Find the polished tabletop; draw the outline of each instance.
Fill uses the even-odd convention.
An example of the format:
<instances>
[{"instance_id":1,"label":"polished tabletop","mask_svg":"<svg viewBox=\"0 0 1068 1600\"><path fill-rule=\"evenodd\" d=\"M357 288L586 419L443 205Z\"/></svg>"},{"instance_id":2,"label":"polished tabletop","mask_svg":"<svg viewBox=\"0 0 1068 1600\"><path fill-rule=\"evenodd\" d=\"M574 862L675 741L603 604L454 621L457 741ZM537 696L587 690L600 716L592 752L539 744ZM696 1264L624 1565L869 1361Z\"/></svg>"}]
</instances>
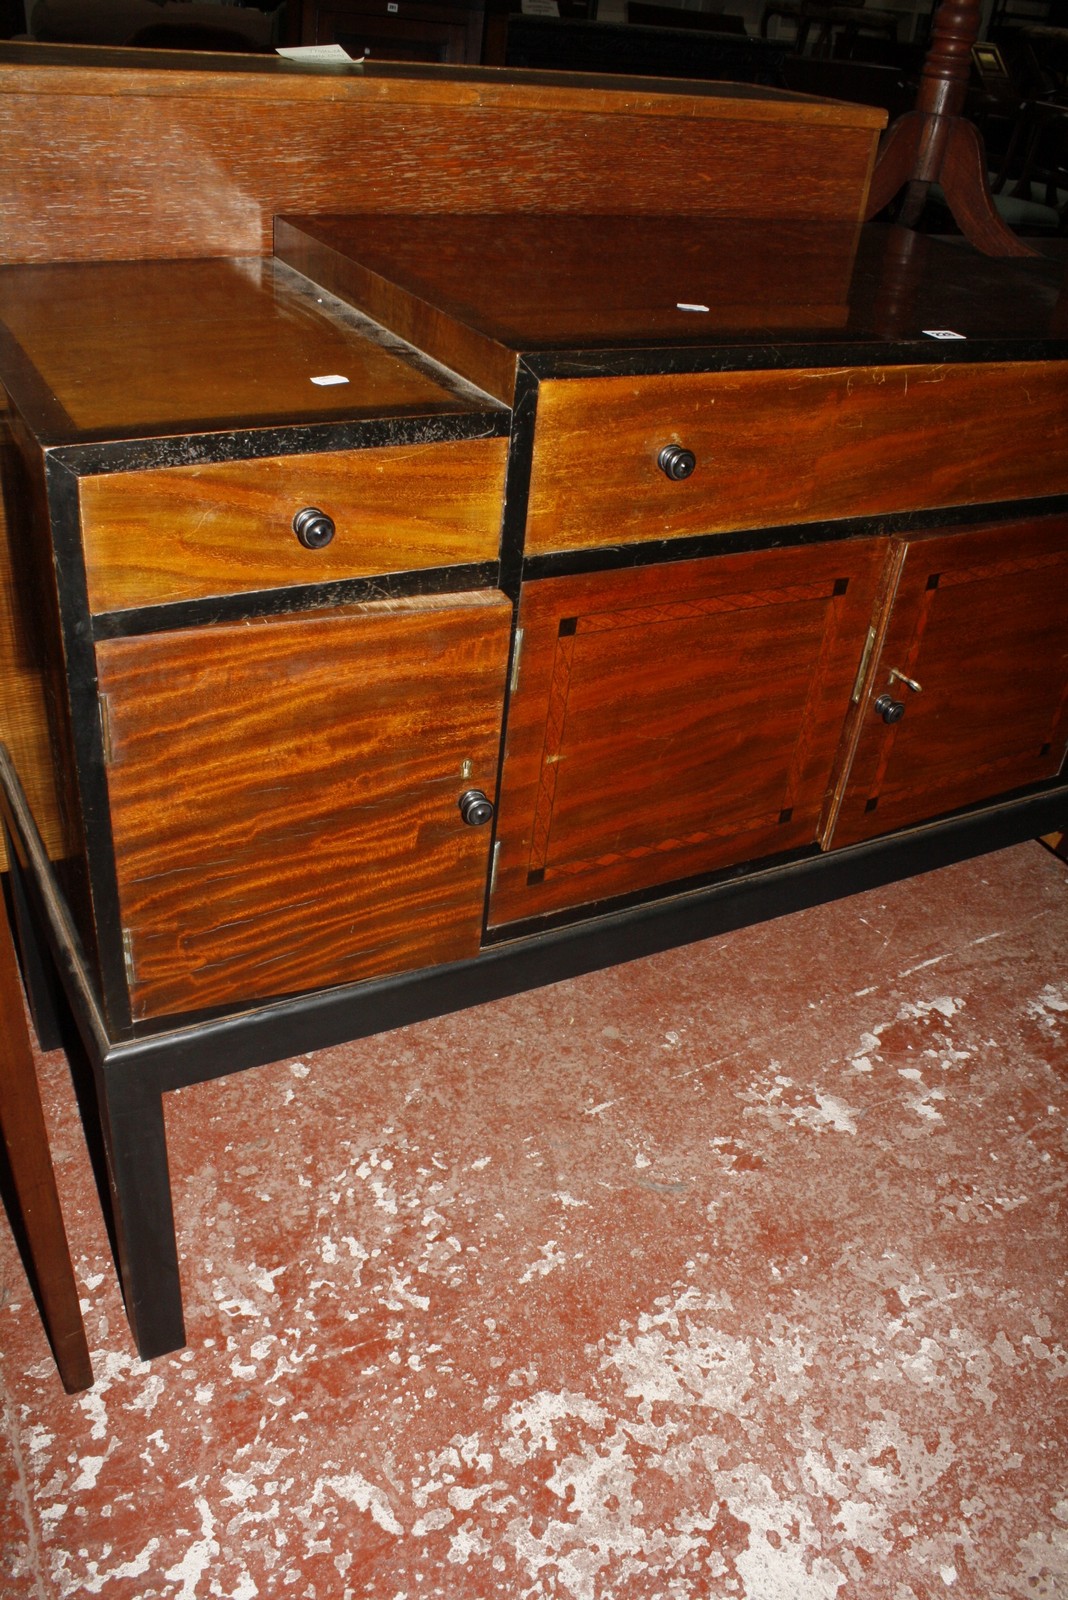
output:
<instances>
[{"instance_id":1,"label":"polished tabletop","mask_svg":"<svg viewBox=\"0 0 1068 1600\"><path fill-rule=\"evenodd\" d=\"M485 399L456 380L270 258L81 263L0 267L0 375L45 441L66 443L136 434L204 432L211 429L472 413L485 410Z\"/></svg>"},{"instance_id":2,"label":"polished tabletop","mask_svg":"<svg viewBox=\"0 0 1068 1600\"><path fill-rule=\"evenodd\" d=\"M848 361L1068 358L1065 241L1050 241L1042 258L991 261L964 244L890 227L790 222L522 215L351 216L279 219L275 241L279 258L90 263L0 268L0 376L46 444L335 423L351 419L479 418L512 401L519 358L560 372L619 371L654 348L667 363L732 367Z\"/></svg>"},{"instance_id":3,"label":"polished tabletop","mask_svg":"<svg viewBox=\"0 0 1068 1600\"><path fill-rule=\"evenodd\" d=\"M788 360L790 352L847 345L931 347L936 334L1003 346L1006 356L1068 340L1063 241L1050 241L1049 254L1030 259L991 260L964 244L889 226L643 217L350 215L278 219L275 249L286 261L400 330L419 331L423 347L447 360L451 350L477 347L496 354L498 374L519 354L604 351L653 346L732 348L736 359L761 359L764 345Z\"/></svg>"}]
</instances>

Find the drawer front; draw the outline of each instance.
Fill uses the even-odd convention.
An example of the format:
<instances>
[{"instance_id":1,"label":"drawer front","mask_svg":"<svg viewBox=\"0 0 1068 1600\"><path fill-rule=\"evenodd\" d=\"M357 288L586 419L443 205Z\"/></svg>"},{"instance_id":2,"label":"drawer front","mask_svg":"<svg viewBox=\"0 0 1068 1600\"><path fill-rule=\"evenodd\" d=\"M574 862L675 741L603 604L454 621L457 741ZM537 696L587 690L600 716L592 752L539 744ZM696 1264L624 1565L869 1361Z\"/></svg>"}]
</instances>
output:
<instances>
[{"instance_id":1,"label":"drawer front","mask_svg":"<svg viewBox=\"0 0 1068 1600\"><path fill-rule=\"evenodd\" d=\"M189 466L85 478L81 485L81 512L90 606L96 612L219 595L497 559L507 441L494 438ZM293 517L308 506L324 511L336 524L335 538L321 549L305 549L293 529Z\"/></svg>"},{"instance_id":2,"label":"drawer front","mask_svg":"<svg viewBox=\"0 0 1068 1600\"><path fill-rule=\"evenodd\" d=\"M546 381L540 386L527 526L527 550L534 553L968 504L1068 492L1068 363L1001 363L993 364L826 369ZM697 464L691 476L674 482L658 466L659 451L673 443L693 452Z\"/></svg>"}]
</instances>

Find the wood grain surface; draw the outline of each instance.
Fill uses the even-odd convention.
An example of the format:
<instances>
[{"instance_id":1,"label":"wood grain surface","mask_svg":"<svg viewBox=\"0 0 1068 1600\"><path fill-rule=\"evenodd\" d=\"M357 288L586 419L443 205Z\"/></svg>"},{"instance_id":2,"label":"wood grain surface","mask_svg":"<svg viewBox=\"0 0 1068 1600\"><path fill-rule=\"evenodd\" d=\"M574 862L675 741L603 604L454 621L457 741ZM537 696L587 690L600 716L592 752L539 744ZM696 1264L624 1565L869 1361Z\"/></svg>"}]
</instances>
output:
<instances>
[{"instance_id":1,"label":"wood grain surface","mask_svg":"<svg viewBox=\"0 0 1068 1600\"><path fill-rule=\"evenodd\" d=\"M398 216L366 214L278 218L275 224L275 253L296 269L509 404L513 396L517 354L573 346L578 349L647 340L673 345L716 340L724 331L843 327L847 319L850 284L859 231L855 224L720 218L495 214L479 216Z\"/></svg>"},{"instance_id":2,"label":"wood grain surface","mask_svg":"<svg viewBox=\"0 0 1068 1600\"><path fill-rule=\"evenodd\" d=\"M0 387L0 740L7 745L43 840L53 860L65 854L68 847L56 793L47 711L43 646L33 629L42 622L25 556L33 515L8 427L7 399ZM4 842L0 836L0 870L7 866Z\"/></svg>"},{"instance_id":3,"label":"wood grain surface","mask_svg":"<svg viewBox=\"0 0 1068 1600\"><path fill-rule=\"evenodd\" d=\"M73 1269L48 1140L12 935L5 903L0 898L0 1135L6 1152L6 1164L21 1215L35 1292L65 1390L70 1394L88 1388L93 1381L91 1360L80 1308L79 1287Z\"/></svg>"},{"instance_id":4,"label":"wood grain surface","mask_svg":"<svg viewBox=\"0 0 1068 1600\"><path fill-rule=\"evenodd\" d=\"M820 369L545 381L540 387L527 527L527 551L545 552L759 526L796 523L1068 492L1068 362ZM690 479L672 483L656 466L659 450L674 442L694 451L698 465Z\"/></svg>"},{"instance_id":5,"label":"wood grain surface","mask_svg":"<svg viewBox=\"0 0 1068 1600\"><path fill-rule=\"evenodd\" d=\"M6 159L0 186L0 260L121 259L270 253L271 219L281 213L335 211L564 211L602 214L663 212L665 182L671 182L671 210L680 215L779 216L860 221L883 112L733 86L576 84L574 79L490 72L399 76L101 69L13 66L0 68L0 138Z\"/></svg>"},{"instance_id":6,"label":"wood grain surface","mask_svg":"<svg viewBox=\"0 0 1068 1600\"><path fill-rule=\"evenodd\" d=\"M84 545L90 605L96 611L454 564L496 560L498 553L507 440L482 440L280 457L85 478L80 485ZM318 550L304 549L293 530L293 516L304 507L315 507L334 519L337 531L331 543Z\"/></svg>"},{"instance_id":7,"label":"wood grain surface","mask_svg":"<svg viewBox=\"0 0 1068 1600\"><path fill-rule=\"evenodd\" d=\"M887 116L877 108L826 99L771 86L700 80L668 80L627 75L488 68L374 60L353 64L305 66L272 56L169 51L69 46L0 40L0 88L13 92L55 94L76 92L211 99L223 93L235 101L289 100L325 103L359 97L372 102L571 111L591 108L609 114L692 118L791 121L799 124L881 128Z\"/></svg>"},{"instance_id":8,"label":"wood grain surface","mask_svg":"<svg viewBox=\"0 0 1068 1600\"><path fill-rule=\"evenodd\" d=\"M440 214L401 217L383 214L320 215L278 219L275 237L321 244L351 259L384 294L391 285L422 305L431 304L515 351L611 345L614 340L663 338L669 343L705 340L722 328L796 327L789 319L811 309L845 318L859 231L855 225L767 219L654 216L598 216L503 214L452 216ZM679 302L708 301L700 317L679 308Z\"/></svg>"},{"instance_id":9,"label":"wood grain surface","mask_svg":"<svg viewBox=\"0 0 1068 1600\"><path fill-rule=\"evenodd\" d=\"M496 330L485 330L468 316L468 304L459 305L440 290L439 271L443 243L467 223L476 238L490 219L459 217L412 217L413 233L433 242L421 255L417 278L405 272L405 259L381 260L371 242L377 218L364 215L348 218L275 218L273 238L276 256L306 277L509 406L514 402L517 352ZM477 296L479 288L495 284L491 261L476 254L469 262L464 282L470 296ZM388 217L385 222L405 233L406 218Z\"/></svg>"},{"instance_id":10,"label":"wood grain surface","mask_svg":"<svg viewBox=\"0 0 1068 1600\"><path fill-rule=\"evenodd\" d=\"M341 413L358 419L479 410L481 397L460 398L446 375L434 376L381 344L366 327L354 327L288 270L254 259L48 265L38 269L0 269L0 315L70 420L70 437L121 430L200 430L281 421L315 421ZM345 384L319 385L311 380L325 376L346 378Z\"/></svg>"},{"instance_id":11,"label":"wood grain surface","mask_svg":"<svg viewBox=\"0 0 1068 1600\"><path fill-rule=\"evenodd\" d=\"M523 631L518 686L509 707L492 924L570 908L813 843L860 657L884 545L867 540L824 547L768 552L539 581L525 587L518 618Z\"/></svg>"},{"instance_id":12,"label":"wood grain surface","mask_svg":"<svg viewBox=\"0 0 1068 1600\"><path fill-rule=\"evenodd\" d=\"M826 842L838 846L886 832L1056 776L1068 752L1068 519L1064 516L892 542L895 581L877 624L880 641L858 706L847 727L833 801L822 829ZM902 720L887 726L873 707L883 693L905 705ZM918 693L891 675L893 668L920 685Z\"/></svg>"},{"instance_id":13,"label":"wood grain surface","mask_svg":"<svg viewBox=\"0 0 1068 1600\"><path fill-rule=\"evenodd\" d=\"M458 597L378 603L293 619L277 619L113 641L99 647L100 688L106 696L111 759L108 776L122 918L132 959L131 1001L136 1018L285 994L475 955L479 944L490 829L463 825L457 803L462 791L477 786L493 797L511 608L503 597L489 592Z\"/></svg>"}]
</instances>

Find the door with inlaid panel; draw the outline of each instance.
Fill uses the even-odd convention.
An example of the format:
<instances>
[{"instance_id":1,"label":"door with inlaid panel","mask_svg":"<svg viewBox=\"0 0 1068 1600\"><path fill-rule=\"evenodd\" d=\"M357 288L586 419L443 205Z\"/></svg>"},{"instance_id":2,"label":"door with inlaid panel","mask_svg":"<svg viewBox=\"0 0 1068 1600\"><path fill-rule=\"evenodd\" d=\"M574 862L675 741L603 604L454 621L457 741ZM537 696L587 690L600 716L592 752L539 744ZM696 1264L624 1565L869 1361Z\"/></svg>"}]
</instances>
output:
<instances>
[{"instance_id":1,"label":"door with inlaid panel","mask_svg":"<svg viewBox=\"0 0 1068 1600\"><path fill-rule=\"evenodd\" d=\"M121 926L134 1019L288 994L474 956L479 948L489 847L486 806L459 808L468 790L494 796L511 606L501 595L489 592L385 602L107 641L98 647L99 682L106 717L107 783Z\"/></svg>"},{"instance_id":2,"label":"door with inlaid panel","mask_svg":"<svg viewBox=\"0 0 1068 1600\"><path fill-rule=\"evenodd\" d=\"M525 585L520 604L521 637L508 718L490 924L495 925L565 911L699 876L733 864L812 846L857 672L885 544L878 540L858 540L544 579Z\"/></svg>"},{"instance_id":3,"label":"door with inlaid panel","mask_svg":"<svg viewBox=\"0 0 1068 1600\"><path fill-rule=\"evenodd\" d=\"M1063 767L1068 743L1068 517L1056 516L953 532L942 531L891 541L882 602L873 624L870 667L845 733L836 784L821 834L828 845L847 844L918 823L1056 777Z\"/></svg>"}]
</instances>

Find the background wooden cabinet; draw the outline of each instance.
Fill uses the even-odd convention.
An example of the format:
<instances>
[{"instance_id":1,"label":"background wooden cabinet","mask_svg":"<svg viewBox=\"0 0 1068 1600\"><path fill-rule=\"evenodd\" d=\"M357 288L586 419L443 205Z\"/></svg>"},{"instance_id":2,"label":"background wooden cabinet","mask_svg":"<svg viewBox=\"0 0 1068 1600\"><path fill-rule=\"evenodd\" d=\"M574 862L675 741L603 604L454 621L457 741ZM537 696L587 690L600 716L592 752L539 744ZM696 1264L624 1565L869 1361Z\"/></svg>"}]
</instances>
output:
<instances>
[{"instance_id":1,"label":"background wooden cabinet","mask_svg":"<svg viewBox=\"0 0 1068 1600\"><path fill-rule=\"evenodd\" d=\"M463 825L457 800L468 787L494 793L510 607L501 595L474 594L378 604L110 641L99 646L99 683L105 698L107 773L122 925L134 1017L143 1018L313 988L475 955L479 948L490 829Z\"/></svg>"},{"instance_id":2,"label":"background wooden cabinet","mask_svg":"<svg viewBox=\"0 0 1068 1600\"><path fill-rule=\"evenodd\" d=\"M367 55L377 59L426 62L477 63L481 58L485 7L480 0L442 0L323 0L304 0L299 9L299 43L306 44L340 43L355 60Z\"/></svg>"}]
</instances>

